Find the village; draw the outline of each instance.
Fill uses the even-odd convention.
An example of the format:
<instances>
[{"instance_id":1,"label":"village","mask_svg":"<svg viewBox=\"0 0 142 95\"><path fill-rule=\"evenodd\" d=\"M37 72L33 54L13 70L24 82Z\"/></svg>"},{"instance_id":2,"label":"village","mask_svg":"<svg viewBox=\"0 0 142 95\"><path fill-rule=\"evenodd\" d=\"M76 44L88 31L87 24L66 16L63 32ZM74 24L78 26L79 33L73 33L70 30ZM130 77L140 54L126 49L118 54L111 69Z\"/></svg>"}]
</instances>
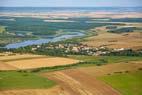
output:
<instances>
[{"instance_id":1,"label":"village","mask_svg":"<svg viewBox=\"0 0 142 95\"><path fill-rule=\"evenodd\" d=\"M42 49L43 51L46 50L44 51L50 50L54 50L52 51L57 50L64 52L66 54L72 54L83 55L96 56L109 54L113 52L118 52L129 51L133 51L129 48L108 48L104 46L94 47L89 46L84 44L78 43L49 43L51 44L41 45L32 46L31 51L35 52Z\"/></svg>"}]
</instances>

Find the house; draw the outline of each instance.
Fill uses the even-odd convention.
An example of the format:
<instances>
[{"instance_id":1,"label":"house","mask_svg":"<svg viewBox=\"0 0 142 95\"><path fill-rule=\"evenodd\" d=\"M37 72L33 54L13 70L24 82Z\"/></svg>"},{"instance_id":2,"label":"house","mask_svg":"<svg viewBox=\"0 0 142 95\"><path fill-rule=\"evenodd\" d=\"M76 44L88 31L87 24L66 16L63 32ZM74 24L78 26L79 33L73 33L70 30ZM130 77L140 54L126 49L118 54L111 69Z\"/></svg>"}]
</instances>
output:
<instances>
[{"instance_id":1,"label":"house","mask_svg":"<svg viewBox=\"0 0 142 95\"><path fill-rule=\"evenodd\" d=\"M78 47L72 47L72 51L76 52L80 52L79 51Z\"/></svg>"}]
</instances>

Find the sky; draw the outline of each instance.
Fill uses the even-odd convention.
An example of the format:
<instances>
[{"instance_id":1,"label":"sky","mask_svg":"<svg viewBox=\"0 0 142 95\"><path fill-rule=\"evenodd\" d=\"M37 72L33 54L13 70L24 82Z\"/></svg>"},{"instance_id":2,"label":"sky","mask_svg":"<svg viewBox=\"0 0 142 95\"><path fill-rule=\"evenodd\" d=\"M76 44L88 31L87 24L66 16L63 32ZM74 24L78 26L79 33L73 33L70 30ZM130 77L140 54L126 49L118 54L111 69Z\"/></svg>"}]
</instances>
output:
<instances>
[{"instance_id":1,"label":"sky","mask_svg":"<svg viewBox=\"0 0 142 95\"><path fill-rule=\"evenodd\" d=\"M0 0L0 7L131 7L142 6L142 0Z\"/></svg>"}]
</instances>

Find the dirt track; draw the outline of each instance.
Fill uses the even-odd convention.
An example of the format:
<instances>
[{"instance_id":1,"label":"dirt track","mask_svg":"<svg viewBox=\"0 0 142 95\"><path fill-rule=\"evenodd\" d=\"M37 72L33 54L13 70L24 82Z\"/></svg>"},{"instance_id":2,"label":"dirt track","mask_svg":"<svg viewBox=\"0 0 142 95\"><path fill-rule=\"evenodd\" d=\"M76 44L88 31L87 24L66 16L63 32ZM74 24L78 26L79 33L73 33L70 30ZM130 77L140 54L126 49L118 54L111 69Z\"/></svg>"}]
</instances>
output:
<instances>
[{"instance_id":1,"label":"dirt track","mask_svg":"<svg viewBox=\"0 0 142 95\"><path fill-rule=\"evenodd\" d=\"M50 73L44 73L43 75L46 77L50 78L50 79L55 81L61 86L63 90L67 91L71 95L120 95L120 93L106 84L98 80L94 77L89 75L84 72L82 72L78 70L63 70L65 71L60 71L52 73L48 74Z\"/></svg>"}]
</instances>

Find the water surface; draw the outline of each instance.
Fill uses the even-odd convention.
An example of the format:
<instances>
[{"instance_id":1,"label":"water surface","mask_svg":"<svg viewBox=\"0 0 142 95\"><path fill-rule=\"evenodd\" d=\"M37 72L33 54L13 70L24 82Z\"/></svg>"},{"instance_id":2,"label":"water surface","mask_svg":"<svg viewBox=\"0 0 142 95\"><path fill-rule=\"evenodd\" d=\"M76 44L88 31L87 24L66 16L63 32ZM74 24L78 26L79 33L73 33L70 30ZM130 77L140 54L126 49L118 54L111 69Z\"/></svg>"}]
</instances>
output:
<instances>
[{"instance_id":1,"label":"water surface","mask_svg":"<svg viewBox=\"0 0 142 95\"><path fill-rule=\"evenodd\" d=\"M45 43L54 42L60 41L73 38L76 37L80 37L85 35L85 34L78 32L74 32L74 34L61 35L61 36L50 38L45 39L33 40L29 40L17 43L14 43L6 45L5 48L11 49L14 48L18 48L27 46L32 45L40 45Z\"/></svg>"}]
</instances>

